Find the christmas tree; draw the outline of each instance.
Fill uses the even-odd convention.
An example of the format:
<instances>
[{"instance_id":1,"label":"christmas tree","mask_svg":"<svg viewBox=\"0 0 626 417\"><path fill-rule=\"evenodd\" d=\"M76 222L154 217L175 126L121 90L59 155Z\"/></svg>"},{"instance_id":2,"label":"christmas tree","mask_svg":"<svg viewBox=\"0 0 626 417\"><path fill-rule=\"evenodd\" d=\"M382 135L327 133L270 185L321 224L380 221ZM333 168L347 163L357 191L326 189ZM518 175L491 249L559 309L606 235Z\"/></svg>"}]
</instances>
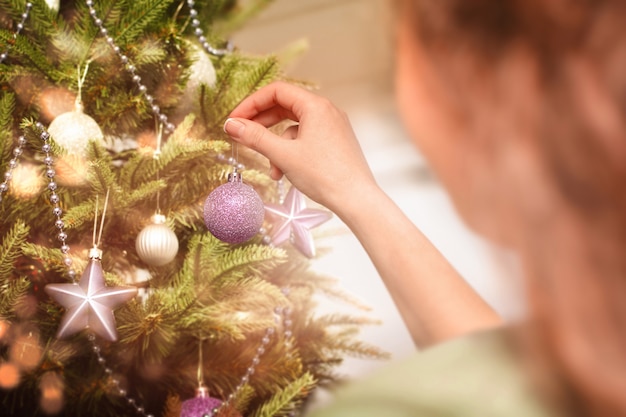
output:
<instances>
[{"instance_id":1,"label":"christmas tree","mask_svg":"<svg viewBox=\"0 0 626 417\"><path fill-rule=\"evenodd\" d=\"M227 43L228 33L244 24L268 1L200 0L88 0L84 1L0 0L0 173L0 217L0 405L3 416L50 415L130 416L293 415L305 406L314 388L336 382L335 368L345 355L380 358L382 352L355 339L361 326L372 320L339 314L316 315L315 294L349 299L332 280L310 270L310 258L316 255L309 230L328 218L327 211L306 207L301 193L269 178L267 162L245 149L235 149L221 128L230 110L247 95L273 80L285 78L276 56L249 56Z\"/></svg>"}]
</instances>

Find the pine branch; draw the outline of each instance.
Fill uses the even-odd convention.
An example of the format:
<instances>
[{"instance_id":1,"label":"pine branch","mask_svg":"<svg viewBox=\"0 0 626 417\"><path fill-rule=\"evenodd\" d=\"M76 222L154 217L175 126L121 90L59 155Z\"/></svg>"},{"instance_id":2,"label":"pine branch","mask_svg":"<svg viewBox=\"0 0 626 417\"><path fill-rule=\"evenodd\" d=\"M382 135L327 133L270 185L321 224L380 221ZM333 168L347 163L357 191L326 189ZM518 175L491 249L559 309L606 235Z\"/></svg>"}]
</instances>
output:
<instances>
[{"instance_id":1,"label":"pine branch","mask_svg":"<svg viewBox=\"0 0 626 417\"><path fill-rule=\"evenodd\" d=\"M230 279L236 279L251 275L260 276L264 273L271 270L287 261L286 253L281 249L273 247L261 245L248 245L248 246L236 248L219 256L213 257L213 266L209 273L214 275L218 279L226 277Z\"/></svg>"},{"instance_id":2,"label":"pine branch","mask_svg":"<svg viewBox=\"0 0 626 417\"><path fill-rule=\"evenodd\" d=\"M126 304L123 308L119 309L117 313L120 344L127 346L127 350L133 351L133 357L142 359L148 363L157 363L170 354L175 347L178 340L178 325L180 313L179 309L184 310L184 305L173 308L171 303L160 303L164 301L161 294L157 292L151 296L150 300L144 307L140 302L132 301Z\"/></svg>"},{"instance_id":3,"label":"pine branch","mask_svg":"<svg viewBox=\"0 0 626 417\"><path fill-rule=\"evenodd\" d=\"M139 35L145 35L145 30L151 26L162 26L164 21L160 20L165 16L165 13L176 0L157 0L137 1L132 0L118 2L121 18L119 22L116 26L122 30L117 34L116 39L121 43L129 43L135 41Z\"/></svg>"},{"instance_id":4,"label":"pine branch","mask_svg":"<svg viewBox=\"0 0 626 417\"><path fill-rule=\"evenodd\" d=\"M14 261L20 256L23 244L26 242L30 228L22 222L20 221L14 223L10 230L4 237L0 246L0 282L3 282L9 279L14 268Z\"/></svg>"},{"instance_id":5,"label":"pine branch","mask_svg":"<svg viewBox=\"0 0 626 417\"><path fill-rule=\"evenodd\" d=\"M216 87L208 90L201 104L203 120L208 121L208 128L214 130L221 125L229 112L233 108L248 95L277 78L280 73L277 59L272 56L255 59L234 53L223 58L220 67L216 68L217 78Z\"/></svg>"},{"instance_id":6,"label":"pine branch","mask_svg":"<svg viewBox=\"0 0 626 417\"><path fill-rule=\"evenodd\" d=\"M15 316L15 308L19 301L21 299L27 294L30 287L30 280L26 277L21 277L1 282L0 283L0 319L8 319Z\"/></svg>"},{"instance_id":7,"label":"pine branch","mask_svg":"<svg viewBox=\"0 0 626 417\"><path fill-rule=\"evenodd\" d=\"M0 45L12 43L11 54L14 60L26 61L25 63L31 71L36 70L41 74L48 75L56 72L53 66L51 66L42 50L30 42L30 40L24 37L17 37L17 39L13 40L13 35L11 32L0 30Z\"/></svg>"},{"instance_id":8,"label":"pine branch","mask_svg":"<svg viewBox=\"0 0 626 417\"><path fill-rule=\"evenodd\" d=\"M12 138L13 128L13 120L12 116L15 109L15 95L10 93L5 93L0 96L0 165L4 170L5 162L6 161L13 156L11 154L13 142Z\"/></svg>"},{"instance_id":9,"label":"pine branch","mask_svg":"<svg viewBox=\"0 0 626 417\"><path fill-rule=\"evenodd\" d=\"M198 305L203 307L183 318L184 327L190 327L202 321L204 327L210 327L214 329L221 329L228 325L230 336L236 339L240 339L248 332L261 330L273 325L273 308L277 305L285 304L283 295L279 289L263 280L255 278L248 278L237 280L232 280L208 287L195 287L198 291L197 300Z\"/></svg>"},{"instance_id":10,"label":"pine branch","mask_svg":"<svg viewBox=\"0 0 626 417\"><path fill-rule=\"evenodd\" d=\"M23 244L23 254L29 257L40 261L46 271L54 271L60 274L64 274L66 272L67 268L63 261L64 255L59 249L46 247L28 242ZM82 270L85 266L87 262L73 258L74 262L74 268L77 270Z\"/></svg>"},{"instance_id":11,"label":"pine branch","mask_svg":"<svg viewBox=\"0 0 626 417\"><path fill-rule=\"evenodd\" d=\"M69 229L77 229L81 227L86 224L90 224L93 222L94 214L95 200L90 199L72 207L68 210L66 212L63 219L65 224L65 227Z\"/></svg>"},{"instance_id":12,"label":"pine branch","mask_svg":"<svg viewBox=\"0 0 626 417\"><path fill-rule=\"evenodd\" d=\"M316 385L316 381L312 375L307 372L274 395L271 399L266 402L252 414L252 417L275 417L286 416L291 412L297 410L300 403Z\"/></svg>"},{"instance_id":13,"label":"pine branch","mask_svg":"<svg viewBox=\"0 0 626 417\"><path fill-rule=\"evenodd\" d=\"M367 317L363 317L353 316L345 314L330 314L315 318L318 326L326 328L337 326L354 326L375 325L379 325L382 323L380 321Z\"/></svg>"},{"instance_id":14,"label":"pine branch","mask_svg":"<svg viewBox=\"0 0 626 417\"><path fill-rule=\"evenodd\" d=\"M0 246L0 318L11 318L15 313L16 304L26 295L30 287L30 280L26 276L13 278L13 274L15 267L15 262L22 253L22 247L26 241L30 228L22 222L15 222L8 232L4 237Z\"/></svg>"},{"instance_id":15,"label":"pine branch","mask_svg":"<svg viewBox=\"0 0 626 417\"><path fill-rule=\"evenodd\" d=\"M44 2L38 1L34 1L30 12L25 31L33 32L36 38L40 40L46 39L54 31L65 27L65 22L59 18L57 11L53 10ZM19 1L13 0L13 3L22 3L19 5L23 13L25 1ZM35 42L44 48L45 42ZM6 0L2 0L3 4Z\"/></svg>"}]
</instances>

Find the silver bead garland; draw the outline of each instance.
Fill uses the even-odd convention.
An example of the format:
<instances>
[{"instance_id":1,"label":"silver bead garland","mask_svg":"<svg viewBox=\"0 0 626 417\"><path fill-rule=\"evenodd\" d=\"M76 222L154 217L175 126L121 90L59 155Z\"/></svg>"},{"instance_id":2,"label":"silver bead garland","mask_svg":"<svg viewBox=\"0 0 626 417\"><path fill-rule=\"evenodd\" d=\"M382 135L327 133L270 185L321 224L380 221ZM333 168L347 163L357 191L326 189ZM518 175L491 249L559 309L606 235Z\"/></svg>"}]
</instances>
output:
<instances>
[{"instance_id":1,"label":"silver bead garland","mask_svg":"<svg viewBox=\"0 0 626 417\"><path fill-rule=\"evenodd\" d=\"M0 185L0 203L3 198L3 194L9 189L9 185L13 175L13 171L17 165L20 157L22 155L24 146L27 142L25 136L19 136L17 145L14 148L12 152L13 158L9 161L8 168L4 175L4 181Z\"/></svg>"},{"instance_id":2,"label":"silver bead garland","mask_svg":"<svg viewBox=\"0 0 626 417\"><path fill-rule=\"evenodd\" d=\"M54 160L51 154L52 148L50 142L51 136L43 124L36 122L35 127L40 138L43 142L41 149L44 155L43 161L46 166L45 176L48 180L49 201L53 204L53 213L55 217L55 226L58 231L56 238L61 242L61 250L64 255L64 263L68 269L68 275L72 282L75 282L76 273L72 266L72 260L69 256L70 247L67 243L68 236L64 230L65 225L62 219L63 212L60 206L60 198L57 192L58 186L55 180ZM206 415L214 417L233 403L245 385L249 383L251 378L265 353L272 338L276 333L276 327L267 327L265 332L250 364L232 393L216 408L207 411ZM137 414L147 417L155 417L151 414L146 412L145 408L122 387L120 380L115 377L113 369L109 367L95 336L90 333L87 337L90 343L92 351L96 355L98 364L101 365L110 382L114 387L118 395L124 398L128 405L134 408ZM275 322L277 326L282 322L284 342L287 349L287 357L292 357L292 324L290 307L275 307L274 312ZM8 190L13 170L17 166L24 147L27 143L25 136L20 136L13 151L13 157L9 162L8 168L4 175L4 180L0 185L0 201L2 201L2 194ZM243 165L239 163L232 157L228 158L222 154L217 155L218 161L227 163L232 166L244 169ZM290 292L289 288L282 288L282 293L287 297Z\"/></svg>"},{"instance_id":3,"label":"silver bead garland","mask_svg":"<svg viewBox=\"0 0 626 417\"><path fill-rule=\"evenodd\" d=\"M120 379L115 378L113 369L108 366L105 357L102 355L100 346L97 343L95 336L90 333L87 337L91 344L92 351L96 355L98 363L102 366L105 374L109 379L109 381L115 388L118 395L124 398L128 405L134 408L137 413L146 417L155 417L151 414L146 412L145 408L137 402L134 398L130 397L125 389L121 385Z\"/></svg>"},{"instance_id":4,"label":"silver bead garland","mask_svg":"<svg viewBox=\"0 0 626 417\"><path fill-rule=\"evenodd\" d=\"M98 16L97 10L95 9L93 0L86 0L85 4L87 5L89 13L98 29L101 36L103 36L108 44L118 56L126 71L131 75L133 80L137 86L138 90L149 105L152 112L158 121L163 123L165 132L172 133L175 129L175 125L169 121L167 115L164 114L156 103L154 97L148 93L148 88L142 81L141 77L137 73L136 67L127 55L123 53L121 49L116 43L114 39L109 34L102 20Z\"/></svg>"},{"instance_id":5,"label":"silver bead garland","mask_svg":"<svg viewBox=\"0 0 626 417\"><path fill-rule=\"evenodd\" d=\"M12 36L14 43L17 39L17 38L24 27L26 21L28 17L33 5L31 2L26 2L25 9L21 16L21 21L16 25L16 29ZM0 53L0 64L8 57L8 53L12 46L9 42L2 53Z\"/></svg>"},{"instance_id":6,"label":"silver bead garland","mask_svg":"<svg viewBox=\"0 0 626 417\"><path fill-rule=\"evenodd\" d=\"M190 10L189 14L191 18L191 25L194 29L193 33L197 38L199 42L202 47L208 54L216 56L223 56L233 51L233 46L230 40L227 44L226 48L214 48L207 40L202 29L200 27L201 23L198 17L198 11L194 8L195 4L195 0L187 0L187 4Z\"/></svg>"},{"instance_id":7,"label":"silver bead garland","mask_svg":"<svg viewBox=\"0 0 626 417\"><path fill-rule=\"evenodd\" d=\"M39 136L43 143L41 150L44 154L43 162L46 166L45 176L48 180L47 188L50 194L49 199L53 206L52 212L55 217L55 226L58 231L56 238L61 242L61 251L64 256L64 263L68 269L68 275L72 282L75 282L76 272L72 267L72 259L69 255L70 247L67 243L68 236L64 229L65 225L62 219L63 211L60 206L60 198L57 192L58 186L55 180L56 172L54 169L54 160L51 154L51 148L50 140L51 136L44 126L39 121L34 125L39 132Z\"/></svg>"},{"instance_id":8,"label":"silver bead garland","mask_svg":"<svg viewBox=\"0 0 626 417\"><path fill-rule=\"evenodd\" d=\"M261 345L256 350L255 355L252 359L250 364L245 373L241 378L239 383L231 394L217 407L206 411L205 416L214 417L218 416L221 411L231 405L246 384L248 384L257 367L261 361L261 357L264 355L272 337L276 334L276 327L269 327L265 329L265 333L261 341ZM291 329L292 321L290 318L291 312L291 307L277 307L273 310L275 314L274 319L277 326L282 322L284 342L287 349L287 357L292 358L291 348L292 346L291 339L292 333ZM287 297L290 292L289 288L284 287L281 291Z\"/></svg>"},{"instance_id":9,"label":"silver bead garland","mask_svg":"<svg viewBox=\"0 0 626 417\"><path fill-rule=\"evenodd\" d=\"M48 180L49 201L53 206L52 212L55 217L55 226L58 231L56 237L61 243L61 251L64 256L63 261L67 268L67 273L72 282L76 283L76 272L72 267L72 260L69 255L70 247L67 243L68 235L64 230L63 211L60 206L60 198L57 192L58 186L55 180L54 160L52 155L51 136L43 125L37 121L35 126L42 141L41 151L44 155L43 161L46 166L45 175ZM137 73L136 68L110 35L95 10L93 0L85 0L89 13L100 33L118 56L124 67L131 75L139 91L147 102L156 118L164 125L164 130L169 133L174 131L175 127L162 112ZM216 409L206 411L208 416L215 416L223 409L231 405L243 388L250 380L276 331L276 327L268 327L249 366L232 393ZM151 414L146 413L145 409L121 387L121 382L113 376L114 370L108 366L94 335L89 334L87 338L91 344L91 348L101 366L120 396L141 415L145 417L155 417ZM207 41L200 26L194 0L187 0L194 34L205 51L211 55L222 56L232 51L232 45L230 41L225 49L213 48ZM2 183L0 183L0 203L3 198L3 194L8 190L12 175L27 142L25 136L20 136L13 152L13 157L10 161ZM278 307L274 310L277 326L282 320L284 341L288 351L287 355L291 358L292 336L292 321L290 317L291 311L290 307ZM233 157L228 158L223 154L218 154L216 158L219 162L226 163L240 170L246 169L244 165L240 163ZM15 40L23 28L33 4L29 1L13 36ZM10 43L0 55L0 63L7 59ZM285 288L281 290L286 297L289 293L289 289Z\"/></svg>"}]
</instances>

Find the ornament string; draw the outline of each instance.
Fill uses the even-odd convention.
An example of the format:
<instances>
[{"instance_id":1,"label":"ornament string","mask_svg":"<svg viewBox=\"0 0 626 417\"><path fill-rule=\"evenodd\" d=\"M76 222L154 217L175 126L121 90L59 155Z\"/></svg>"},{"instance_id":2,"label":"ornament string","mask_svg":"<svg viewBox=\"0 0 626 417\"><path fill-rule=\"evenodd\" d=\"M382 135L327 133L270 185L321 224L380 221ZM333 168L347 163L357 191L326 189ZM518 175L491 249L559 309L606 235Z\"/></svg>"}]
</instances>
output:
<instances>
[{"instance_id":1,"label":"ornament string","mask_svg":"<svg viewBox=\"0 0 626 417\"><path fill-rule=\"evenodd\" d=\"M97 238L96 240L96 232L98 228L97 226L98 212L98 196L96 196L96 200L94 220L93 241L93 247L96 248L100 245L104 226L104 222L108 204L109 196L109 189L107 189L101 220Z\"/></svg>"},{"instance_id":2,"label":"ornament string","mask_svg":"<svg viewBox=\"0 0 626 417\"><path fill-rule=\"evenodd\" d=\"M204 386L204 381L203 360L203 340L201 339L199 340L198 357L198 361L197 380L199 388Z\"/></svg>"},{"instance_id":3,"label":"ornament string","mask_svg":"<svg viewBox=\"0 0 626 417\"><path fill-rule=\"evenodd\" d=\"M83 111L82 98L82 88L86 79L90 63L90 61L88 61L85 66L84 70L81 75L80 65L77 68L77 75L78 73L77 82L77 96L75 102L75 111Z\"/></svg>"},{"instance_id":4,"label":"ornament string","mask_svg":"<svg viewBox=\"0 0 626 417\"><path fill-rule=\"evenodd\" d=\"M156 180L159 181L160 179L160 164L161 148L163 132L163 123L158 123L157 129L156 144L156 148L153 154L153 158L155 162L156 168ZM161 214L160 205L160 187L156 194L156 214Z\"/></svg>"},{"instance_id":5,"label":"ornament string","mask_svg":"<svg viewBox=\"0 0 626 417\"><path fill-rule=\"evenodd\" d=\"M12 36L12 42L8 42L3 51L0 55L0 65L8 57L8 53L17 39L21 31L24 29L25 23L28 18L33 5L31 2L27 2L25 6L24 12L22 13L20 22L16 25L16 29Z\"/></svg>"}]
</instances>

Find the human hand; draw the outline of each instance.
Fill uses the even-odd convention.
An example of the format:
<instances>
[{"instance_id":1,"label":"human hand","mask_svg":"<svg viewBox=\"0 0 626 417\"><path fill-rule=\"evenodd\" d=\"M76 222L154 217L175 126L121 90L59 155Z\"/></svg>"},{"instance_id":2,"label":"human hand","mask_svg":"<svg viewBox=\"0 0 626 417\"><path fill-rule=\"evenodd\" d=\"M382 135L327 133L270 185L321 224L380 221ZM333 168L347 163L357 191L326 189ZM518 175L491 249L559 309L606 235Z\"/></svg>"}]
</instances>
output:
<instances>
[{"instance_id":1,"label":"human hand","mask_svg":"<svg viewBox=\"0 0 626 417\"><path fill-rule=\"evenodd\" d=\"M362 198L361 192L368 192L377 186L347 116L328 100L304 89L284 82L275 82L257 91L242 101L231 113L223 129L236 141L266 156L271 162L271 178L278 180L284 174L294 186L312 199L337 212L346 198ZM298 124L286 129L280 137L267 129L287 119Z\"/></svg>"}]
</instances>

